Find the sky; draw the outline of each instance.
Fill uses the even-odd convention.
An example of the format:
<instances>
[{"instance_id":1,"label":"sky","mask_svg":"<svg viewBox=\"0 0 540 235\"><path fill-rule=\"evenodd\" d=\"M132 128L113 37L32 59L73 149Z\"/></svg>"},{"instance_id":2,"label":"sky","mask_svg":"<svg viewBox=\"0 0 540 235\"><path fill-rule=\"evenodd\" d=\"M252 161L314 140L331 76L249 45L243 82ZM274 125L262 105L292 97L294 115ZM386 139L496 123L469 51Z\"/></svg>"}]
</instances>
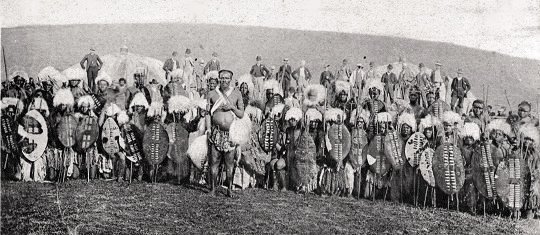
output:
<instances>
[{"instance_id":1,"label":"sky","mask_svg":"<svg viewBox=\"0 0 540 235\"><path fill-rule=\"evenodd\" d=\"M173 0L7 0L1 0L2 11L2 28L29 25L37 25L121 23L147 23L170 22L259 26L305 30L342 32L402 37L416 39L451 43L484 50L494 51L509 55L540 60L540 0L411 0L407 1L389 0L223 0L216 1L206 0L187 1Z\"/></svg>"}]
</instances>

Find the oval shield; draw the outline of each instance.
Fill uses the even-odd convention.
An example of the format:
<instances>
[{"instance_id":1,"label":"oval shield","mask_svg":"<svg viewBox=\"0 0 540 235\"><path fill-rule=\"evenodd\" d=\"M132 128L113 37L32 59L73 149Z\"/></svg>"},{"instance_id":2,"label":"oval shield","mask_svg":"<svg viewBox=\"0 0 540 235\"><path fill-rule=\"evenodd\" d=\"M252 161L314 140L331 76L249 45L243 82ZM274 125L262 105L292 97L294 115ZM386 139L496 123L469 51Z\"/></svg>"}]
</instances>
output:
<instances>
[{"instance_id":1,"label":"oval shield","mask_svg":"<svg viewBox=\"0 0 540 235\"><path fill-rule=\"evenodd\" d=\"M351 137L349 132L345 125L341 124L334 124L329 127L327 131L329 141L331 146L330 153L331 158L340 166L343 159L349 154L351 147Z\"/></svg>"},{"instance_id":2,"label":"oval shield","mask_svg":"<svg viewBox=\"0 0 540 235\"><path fill-rule=\"evenodd\" d=\"M144 133L143 142L143 149L144 155L148 162L153 165L160 164L164 159L167 154L169 142L169 138L166 131L164 126L160 123L155 121L148 125Z\"/></svg>"},{"instance_id":3,"label":"oval shield","mask_svg":"<svg viewBox=\"0 0 540 235\"><path fill-rule=\"evenodd\" d=\"M508 159L500 163L497 169L497 177L495 178L496 190L497 193L506 207L512 210L517 210L521 209L524 205L524 200L526 191L525 188L526 163L518 154L514 153L509 156Z\"/></svg>"},{"instance_id":4,"label":"oval shield","mask_svg":"<svg viewBox=\"0 0 540 235\"><path fill-rule=\"evenodd\" d=\"M363 166L365 162L365 158L362 155L363 149L366 148L367 142L368 144L367 138L367 134L364 129L357 128L353 128L351 135L352 135L351 146L351 152L349 156L349 161L353 169L358 169Z\"/></svg>"},{"instance_id":5,"label":"oval shield","mask_svg":"<svg viewBox=\"0 0 540 235\"><path fill-rule=\"evenodd\" d=\"M76 138L75 131L77 126L77 122L75 118L73 116L69 115L70 116L63 116L57 126L58 139L63 146L67 148L74 146L76 142Z\"/></svg>"},{"instance_id":6,"label":"oval shield","mask_svg":"<svg viewBox=\"0 0 540 235\"><path fill-rule=\"evenodd\" d=\"M436 184L433 172L433 158L435 151L430 148L426 148L421 154L421 155L418 167L419 167L421 174L423 178L429 185L430 186L435 188Z\"/></svg>"},{"instance_id":7,"label":"oval shield","mask_svg":"<svg viewBox=\"0 0 540 235\"><path fill-rule=\"evenodd\" d=\"M459 192L462 187L464 183L465 175L463 159L461 155L460 149L456 146L450 143L444 143L436 149L433 159L433 171L435 179L436 184L445 194L451 195Z\"/></svg>"},{"instance_id":8,"label":"oval shield","mask_svg":"<svg viewBox=\"0 0 540 235\"><path fill-rule=\"evenodd\" d=\"M389 164L386 158L384 151L384 140L383 136L377 135L373 139L369 144L367 148L364 149L363 154L372 172L381 175L385 175L391 166Z\"/></svg>"},{"instance_id":9,"label":"oval shield","mask_svg":"<svg viewBox=\"0 0 540 235\"><path fill-rule=\"evenodd\" d=\"M24 116L22 122L18 128L18 133L21 138L19 143L23 156L29 161L33 162L42 156L47 146L48 138L48 131L47 127L46 122L41 113L36 110L31 110Z\"/></svg>"},{"instance_id":10,"label":"oval shield","mask_svg":"<svg viewBox=\"0 0 540 235\"><path fill-rule=\"evenodd\" d=\"M263 150L268 153L270 153L274 150L275 146L278 141L279 137L279 128L276 122L273 118L266 118L261 125L261 128L259 134L259 141Z\"/></svg>"},{"instance_id":11,"label":"oval shield","mask_svg":"<svg viewBox=\"0 0 540 235\"><path fill-rule=\"evenodd\" d=\"M493 155L494 156L498 149L494 145L490 144L482 143L479 150L473 153L472 166L472 172L473 182L476 188L482 196L488 199L492 199L496 194L495 174L497 165L496 167Z\"/></svg>"},{"instance_id":12,"label":"oval shield","mask_svg":"<svg viewBox=\"0 0 540 235\"><path fill-rule=\"evenodd\" d=\"M76 145L77 149L81 150L85 150L91 146L97 141L99 134L99 128L97 120L97 117L89 116L84 116L80 121L77 127L76 132L76 138L77 140Z\"/></svg>"},{"instance_id":13,"label":"oval shield","mask_svg":"<svg viewBox=\"0 0 540 235\"><path fill-rule=\"evenodd\" d=\"M120 151L119 140L120 142L120 131L119 127L116 122L112 117L108 117L105 121L102 126L101 140L102 146L106 153L110 156L114 155Z\"/></svg>"},{"instance_id":14,"label":"oval shield","mask_svg":"<svg viewBox=\"0 0 540 235\"><path fill-rule=\"evenodd\" d=\"M391 164L392 168L398 170L402 168L405 161L402 155L403 147L403 142L396 131L392 130L393 131L389 131L385 137L385 143L384 148L386 157L388 158L388 162Z\"/></svg>"},{"instance_id":15,"label":"oval shield","mask_svg":"<svg viewBox=\"0 0 540 235\"><path fill-rule=\"evenodd\" d=\"M1 115L0 119L1 119L2 144L6 147L6 152L9 153L16 153L18 150L18 146L15 141L15 124L14 120L6 115Z\"/></svg>"},{"instance_id":16,"label":"oval shield","mask_svg":"<svg viewBox=\"0 0 540 235\"><path fill-rule=\"evenodd\" d=\"M405 155L407 160L411 166L415 167L419 165L420 164L421 156L422 155L426 145L428 142L424 134L419 132L415 132L407 141L405 147Z\"/></svg>"}]
</instances>

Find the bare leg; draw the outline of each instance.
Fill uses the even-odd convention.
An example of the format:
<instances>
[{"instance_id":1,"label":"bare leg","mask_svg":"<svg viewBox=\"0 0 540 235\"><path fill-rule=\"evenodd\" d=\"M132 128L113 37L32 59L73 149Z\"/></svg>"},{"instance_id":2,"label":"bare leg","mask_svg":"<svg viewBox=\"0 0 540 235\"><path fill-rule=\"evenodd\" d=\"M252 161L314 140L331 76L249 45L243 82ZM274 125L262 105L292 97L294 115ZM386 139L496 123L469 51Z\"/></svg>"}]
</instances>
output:
<instances>
[{"instance_id":1,"label":"bare leg","mask_svg":"<svg viewBox=\"0 0 540 235\"><path fill-rule=\"evenodd\" d=\"M210 169L210 176L211 176L209 180L210 188L210 192L211 194L215 194L215 184L217 181L218 176L219 172L220 158L220 152L216 149L214 145L211 145L211 152L209 161Z\"/></svg>"},{"instance_id":2,"label":"bare leg","mask_svg":"<svg viewBox=\"0 0 540 235\"><path fill-rule=\"evenodd\" d=\"M232 190L234 178L233 172L235 165L235 158L236 150L235 150L224 153L226 172L226 180L228 188L227 191L227 196L232 197Z\"/></svg>"}]
</instances>

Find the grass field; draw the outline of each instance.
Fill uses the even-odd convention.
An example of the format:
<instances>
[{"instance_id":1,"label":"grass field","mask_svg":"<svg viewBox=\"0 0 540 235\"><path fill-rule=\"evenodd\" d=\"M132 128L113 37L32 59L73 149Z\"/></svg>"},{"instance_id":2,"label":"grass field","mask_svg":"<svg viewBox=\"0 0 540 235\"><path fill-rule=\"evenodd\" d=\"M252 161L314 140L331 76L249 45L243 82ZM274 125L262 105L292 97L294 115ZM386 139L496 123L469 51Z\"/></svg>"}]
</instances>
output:
<instances>
[{"instance_id":1,"label":"grass field","mask_svg":"<svg viewBox=\"0 0 540 235\"><path fill-rule=\"evenodd\" d=\"M131 52L164 60L169 57L173 50L178 50L182 56L185 48L191 48L194 56L209 59L213 51L219 52L223 68L231 69L238 74L248 73L256 55L262 55L266 64L279 65L283 57L289 57L294 68L298 66L301 59L305 59L316 78L321 72L324 64L330 64L337 68L343 58L348 58L352 65L358 62L368 63L373 60L379 65L397 61L401 55L411 63L423 62L429 67L433 67L435 61L440 60L448 74L454 76L457 68L463 68L473 85L473 91L477 97L482 97L482 84L491 84L489 102L494 105L498 104L508 106L503 94L506 89L513 107L524 98L534 103L540 86L540 61L513 57L451 44L390 37L328 32L304 31L255 27L241 27L217 25L163 23L159 24L70 25L66 26L32 26L2 29L1 42L6 51L7 69L19 66L27 70L31 75L35 75L44 67L50 65L62 70L80 61L91 46L95 47L101 55L117 52L125 40Z\"/></svg>"},{"instance_id":2,"label":"grass field","mask_svg":"<svg viewBox=\"0 0 540 235\"><path fill-rule=\"evenodd\" d=\"M156 184L142 183L122 183L99 181L94 181L89 184L82 180L68 182L58 188L53 184L48 184L13 182L4 182L2 186L2 234L25 234L29 233L44 234L75 232L82 234L146 234L211 233L303 233L410 234L512 234L539 231L540 226L531 228L531 224L539 221L521 221L516 223L506 218L474 216L443 209L422 209L388 202L336 197L324 198L314 195L302 195L289 192L282 193L256 189L236 192L233 199L221 195L209 196L204 189L161 183Z\"/></svg>"}]
</instances>

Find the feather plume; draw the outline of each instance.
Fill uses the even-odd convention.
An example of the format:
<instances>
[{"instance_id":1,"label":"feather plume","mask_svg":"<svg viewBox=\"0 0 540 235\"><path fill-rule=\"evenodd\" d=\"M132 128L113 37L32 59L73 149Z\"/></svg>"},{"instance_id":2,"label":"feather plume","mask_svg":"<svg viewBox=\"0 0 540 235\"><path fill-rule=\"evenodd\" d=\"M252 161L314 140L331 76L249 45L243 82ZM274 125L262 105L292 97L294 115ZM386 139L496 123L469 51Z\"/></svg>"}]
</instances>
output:
<instances>
[{"instance_id":1,"label":"feather plume","mask_svg":"<svg viewBox=\"0 0 540 235\"><path fill-rule=\"evenodd\" d=\"M218 71L211 71L207 73L206 76L206 80L208 80L210 78L218 78L219 76L219 75Z\"/></svg>"},{"instance_id":2,"label":"feather plume","mask_svg":"<svg viewBox=\"0 0 540 235\"><path fill-rule=\"evenodd\" d=\"M105 109L105 114L110 117L111 117L119 113L122 110L114 103L109 103Z\"/></svg>"},{"instance_id":3,"label":"feather plume","mask_svg":"<svg viewBox=\"0 0 540 235\"><path fill-rule=\"evenodd\" d=\"M87 105L88 105L90 109L94 109L95 107L95 103L91 96L87 95L83 95L85 96L80 97L77 102L77 106L82 107L80 106Z\"/></svg>"},{"instance_id":4,"label":"feather plume","mask_svg":"<svg viewBox=\"0 0 540 235\"><path fill-rule=\"evenodd\" d=\"M177 96L172 96L168 101L168 111L172 113L172 112L176 112L185 113L194 107L194 106L189 98L181 95L175 95Z\"/></svg>"},{"instance_id":5,"label":"feather plume","mask_svg":"<svg viewBox=\"0 0 540 235\"><path fill-rule=\"evenodd\" d=\"M0 108L4 109L10 106L17 106L20 100L18 98L10 97L6 97L2 98L2 107Z\"/></svg>"},{"instance_id":6,"label":"feather plume","mask_svg":"<svg viewBox=\"0 0 540 235\"><path fill-rule=\"evenodd\" d=\"M61 73L53 67L52 66L48 66L44 68L38 73L38 79L41 81L49 81L53 79L53 77L57 76Z\"/></svg>"},{"instance_id":7,"label":"feather plume","mask_svg":"<svg viewBox=\"0 0 540 235\"><path fill-rule=\"evenodd\" d=\"M364 109L361 109L359 115L356 113L358 112L357 109L354 109L351 113L350 122L351 124L355 124L357 122L357 118L361 118L366 123L368 123L369 122L370 112Z\"/></svg>"},{"instance_id":8,"label":"feather plume","mask_svg":"<svg viewBox=\"0 0 540 235\"><path fill-rule=\"evenodd\" d=\"M335 93L338 94L342 92L343 91L345 91L350 98L351 87L350 83L345 81L339 80L335 82Z\"/></svg>"},{"instance_id":9,"label":"feather plume","mask_svg":"<svg viewBox=\"0 0 540 235\"><path fill-rule=\"evenodd\" d=\"M322 114L317 110L313 108L311 108L307 110L305 114L306 120L310 121L314 121L317 120L322 121Z\"/></svg>"},{"instance_id":10,"label":"feather plume","mask_svg":"<svg viewBox=\"0 0 540 235\"><path fill-rule=\"evenodd\" d=\"M346 116L342 109L335 108L330 108L324 113L325 121L338 121L338 115L342 121L346 119Z\"/></svg>"},{"instance_id":11,"label":"feather plume","mask_svg":"<svg viewBox=\"0 0 540 235\"><path fill-rule=\"evenodd\" d=\"M130 103L129 107L130 111L134 106L142 106L146 109L148 109L149 105L147 100L143 93L141 92L137 92L139 93L136 93Z\"/></svg>"},{"instance_id":12,"label":"feather plume","mask_svg":"<svg viewBox=\"0 0 540 235\"><path fill-rule=\"evenodd\" d=\"M461 129L460 134L462 138L468 137L472 137L475 140L479 140L480 136L480 130L479 126L475 123L471 122L466 122Z\"/></svg>"},{"instance_id":13,"label":"feather plume","mask_svg":"<svg viewBox=\"0 0 540 235\"><path fill-rule=\"evenodd\" d=\"M292 107L294 108L289 109L286 114L285 116L285 120L287 120L287 121L294 118L294 119L299 121L300 120L302 119L303 114L301 109L296 107Z\"/></svg>"},{"instance_id":14,"label":"feather plume","mask_svg":"<svg viewBox=\"0 0 540 235\"><path fill-rule=\"evenodd\" d=\"M157 115L165 116L163 114L163 103L161 102L152 102L149 107L147 114L148 117L153 117Z\"/></svg>"},{"instance_id":15,"label":"feather plume","mask_svg":"<svg viewBox=\"0 0 540 235\"><path fill-rule=\"evenodd\" d=\"M272 109L270 113L271 117L273 117L279 114L282 114L283 110L285 106L285 105L280 103L280 104L275 105Z\"/></svg>"},{"instance_id":16,"label":"feather plume","mask_svg":"<svg viewBox=\"0 0 540 235\"><path fill-rule=\"evenodd\" d=\"M192 104L197 107L201 109L206 110L207 106L208 103L206 99L196 99L192 101Z\"/></svg>"},{"instance_id":17,"label":"feather plume","mask_svg":"<svg viewBox=\"0 0 540 235\"><path fill-rule=\"evenodd\" d=\"M461 126L462 120L460 115L452 111L446 111L443 113L442 120L443 122L448 123L454 125L456 125Z\"/></svg>"},{"instance_id":18,"label":"feather plume","mask_svg":"<svg viewBox=\"0 0 540 235\"><path fill-rule=\"evenodd\" d=\"M403 125L401 124L406 124L410 126L411 127L413 132L416 132L417 128L416 120L413 114L405 112L404 112L399 116L398 121L398 127L400 127Z\"/></svg>"},{"instance_id":19,"label":"feather plume","mask_svg":"<svg viewBox=\"0 0 540 235\"><path fill-rule=\"evenodd\" d=\"M119 125L122 125L129 122L129 117L125 111L122 111L118 113L117 120Z\"/></svg>"},{"instance_id":20,"label":"feather plume","mask_svg":"<svg viewBox=\"0 0 540 235\"><path fill-rule=\"evenodd\" d=\"M247 115L244 115L242 119L235 119L232 123L230 127L230 131L229 133L231 142L238 145L243 145L247 144L251 136L251 133L252 123L250 119Z\"/></svg>"},{"instance_id":21,"label":"feather plume","mask_svg":"<svg viewBox=\"0 0 540 235\"><path fill-rule=\"evenodd\" d=\"M187 154L191 160L194 165L199 169L203 168L204 164L207 160L208 152L208 148L207 135L203 135L194 139L192 143L188 146Z\"/></svg>"},{"instance_id":22,"label":"feather plume","mask_svg":"<svg viewBox=\"0 0 540 235\"><path fill-rule=\"evenodd\" d=\"M63 89L59 89L56 93L53 99L53 105L54 107L58 107L59 105L64 104L69 106L73 106L74 104L74 98L72 93L70 89L64 88Z\"/></svg>"},{"instance_id":23,"label":"feather plume","mask_svg":"<svg viewBox=\"0 0 540 235\"><path fill-rule=\"evenodd\" d=\"M273 90L273 94L279 94L283 96L283 92L280 85L277 80L273 79L269 79L264 82L264 90L268 90L271 89Z\"/></svg>"},{"instance_id":24,"label":"feather plume","mask_svg":"<svg viewBox=\"0 0 540 235\"><path fill-rule=\"evenodd\" d=\"M303 103L308 106L313 106L318 105L326 99L326 89L323 85L317 84L309 84L304 91L304 99Z\"/></svg>"},{"instance_id":25,"label":"feather plume","mask_svg":"<svg viewBox=\"0 0 540 235\"><path fill-rule=\"evenodd\" d=\"M524 138L529 138L533 140L535 146L539 146L540 145L539 143L540 135L538 130L534 125L530 124L525 124L520 127L518 131L519 140L522 141L523 141Z\"/></svg>"},{"instance_id":26,"label":"feather plume","mask_svg":"<svg viewBox=\"0 0 540 235\"><path fill-rule=\"evenodd\" d=\"M244 115L245 116L247 116L259 121L263 120L262 119L262 110L254 106L250 105L249 105L245 108Z\"/></svg>"},{"instance_id":27,"label":"feather plume","mask_svg":"<svg viewBox=\"0 0 540 235\"><path fill-rule=\"evenodd\" d=\"M22 77L27 83L29 81L29 77L27 73L24 71L21 70L17 70L13 72L10 77L12 81L14 77L18 76Z\"/></svg>"},{"instance_id":28,"label":"feather plume","mask_svg":"<svg viewBox=\"0 0 540 235\"><path fill-rule=\"evenodd\" d=\"M374 79L373 82L372 80L368 86L368 90L372 88L375 88L382 92L384 89L384 84L378 79Z\"/></svg>"},{"instance_id":29,"label":"feather plume","mask_svg":"<svg viewBox=\"0 0 540 235\"><path fill-rule=\"evenodd\" d=\"M390 113L386 112L380 112L382 113L378 113L376 117L377 122L393 122L393 118Z\"/></svg>"},{"instance_id":30,"label":"feather plume","mask_svg":"<svg viewBox=\"0 0 540 235\"><path fill-rule=\"evenodd\" d=\"M87 76L87 74L85 70L78 66L74 66L76 67L71 67L67 69L62 72L69 80L82 80L86 78Z\"/></svg>"},{"instance_id":31,"label":"feather plume","mask_svg":"<svg viewBox=\"0 0 540 235\"><path fill-rule=\"evenodd\" d=\"M512 134L512 130L510 124L507 123L506 120L502 119L497 119L493 120L488 124L486 129L488 133L494 130L498 130L502 131L505 135L509 136Z\"/></svg>"},{"instance_id":32,"label":"feather plume","mask_svg":"<svg viewBox=\"0 0 540 235\"><path fill-rule=\"evenodd\" d=\"M98 75L95 80L95 84L99 84L100 80L101 82L102 80L107 82L109 84L107 85L112 85L112 78L104 71L100 71Z\"/></svg>"}]
</instances>

